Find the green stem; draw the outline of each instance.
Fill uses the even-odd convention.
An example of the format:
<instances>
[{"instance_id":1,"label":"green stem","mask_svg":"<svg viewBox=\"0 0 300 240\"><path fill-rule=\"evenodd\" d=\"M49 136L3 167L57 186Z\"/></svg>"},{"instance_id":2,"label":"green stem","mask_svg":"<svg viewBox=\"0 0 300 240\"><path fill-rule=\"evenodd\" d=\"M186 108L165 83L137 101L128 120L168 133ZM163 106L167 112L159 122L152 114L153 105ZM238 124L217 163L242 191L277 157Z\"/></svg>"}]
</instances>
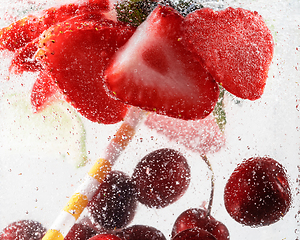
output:
<instances>
[{"instance_id":1,"label":"green stem","mask_svg":"<svg viewBox=\"0 0 300 240\"><path fill-rule=\"evenodd\" d=\"M214 190L214 185L215 179L213 170L211 165L206 155L201 155L202 158L207 165L209 169L211 172L211 191L208 205L207 209L206 218L210 216L213 202Z\"/></svg>"}]
</instances>

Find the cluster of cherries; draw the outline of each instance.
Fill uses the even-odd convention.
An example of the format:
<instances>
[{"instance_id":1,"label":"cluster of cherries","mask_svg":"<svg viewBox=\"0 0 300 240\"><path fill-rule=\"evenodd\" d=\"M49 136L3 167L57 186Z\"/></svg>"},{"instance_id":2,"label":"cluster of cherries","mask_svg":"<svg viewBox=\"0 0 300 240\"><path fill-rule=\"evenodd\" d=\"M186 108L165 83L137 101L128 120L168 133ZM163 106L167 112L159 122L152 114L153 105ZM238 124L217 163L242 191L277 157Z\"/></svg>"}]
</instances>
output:
<instances>
[{"instance_id":1,"label":"cluster of cherries","mask_svg":"<svg viewBox=\"0 0 300 240\"><path fill-rule=\"evenodd\" d=\"M150 208L163 208L179 199L185 192L189 186L191 175L189 166L185 157L179 152L172 149L164 148L152 152L147 155L137 164L131 177L120 171L114 171L110 172L88 205L88 209L92 219L97 224L93 227L80 223L76 223L65 238L67 240L136 240L140 239L149 240L167 240L161 231L151 226L141 225L133 225L128 227L135 214L138 201ZM242 224L253 227L269 225L281 219L289 210L291 203L291 192L284 168L275 160L267 157L261 158L257 157L248 159L238 166L229 178L224 191L224 201L227 212L237 221ZM179 215L174 224L171 234L171 240L187 239L214 240L224 240L229 239L229 232L225 225L211 216L210 211L198 208L190 208ZM47 230L39 223L28 219L10 224L0 234L0 240L41 240Z\"/></svg>"}]
</instances>

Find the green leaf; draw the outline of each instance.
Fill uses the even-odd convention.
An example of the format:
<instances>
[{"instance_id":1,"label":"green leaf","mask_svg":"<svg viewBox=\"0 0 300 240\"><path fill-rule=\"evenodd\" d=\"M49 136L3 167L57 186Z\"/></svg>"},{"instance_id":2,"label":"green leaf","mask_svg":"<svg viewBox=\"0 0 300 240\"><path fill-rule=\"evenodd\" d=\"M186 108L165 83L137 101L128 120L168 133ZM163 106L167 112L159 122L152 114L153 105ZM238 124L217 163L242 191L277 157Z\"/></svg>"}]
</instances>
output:
<instances>
[{"instance_id":1,"label":"green leaf","mask_svg":"<svg viewBox=\"0 0 300 240\"><path fill-rule=\"evenodd\" d=\"M140 25L147 17L153 10L158 4L156 1L148 0L126 0L124 1L118 2L115 6L115 7L117 14L117 18L118 20L129 24L136 27Z\"/></svg>"}]
</instances>

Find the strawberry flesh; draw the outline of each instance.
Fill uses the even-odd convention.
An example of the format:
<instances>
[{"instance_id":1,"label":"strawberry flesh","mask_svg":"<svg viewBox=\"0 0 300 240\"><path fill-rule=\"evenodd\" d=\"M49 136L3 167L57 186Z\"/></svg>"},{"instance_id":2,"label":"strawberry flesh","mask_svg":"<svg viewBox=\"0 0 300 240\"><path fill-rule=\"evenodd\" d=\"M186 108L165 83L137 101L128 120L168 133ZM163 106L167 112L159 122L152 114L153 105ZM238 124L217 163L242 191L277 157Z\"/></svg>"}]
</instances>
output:
<instances>
[{"instance_id":1,"label":"strawberry flesh","mask_svg":"<svg viewBox=\"0 0 300 240\"><path fill-rule=\"evenodd\" d=\"M206 117L213 109L218 99L219 89L217 84L206 70L201 65L199 61L195 60L193 54L186 50L184 46L181 42L183 17L177 11L170 7L162 6L158 6L149 16L145 22L140 25L135 33L123 48L116 55L114 60L106 72L106 82L109 89L118 99L128 104L136 106L148 111L155 111L160 114L183 119L198 119Z\"/></svg>"},{"instance_id":2,"label":"strawberry flesh","mask_svg":"<svg viewBox=\"0 0 300 240\"><path fill-rule=\"evenodd\" d=\"M33 86L31 93L31 104L33 108L34 112L38 112L42 110L55 99L56 93L60 93L60 90L54 82L52 78L47 71L41 71L38 77Z\"/></svg>"},{"instance_id":3,"label":"strawberry flesh","mask_svg":"<svg viewBox=\"0 0 300 240\"><path fill-rule=\"evenodd\" d=\"M264 22L261 16L254 12L239 8L230 8L220 11L213 11L212 9L204 8L191 13L187 15L184 21L184 36L183 40L188 49L198 55L199 59L204 62L206 68L217 82L221 84L229 92L240 98L254 100L260 98L263 93L273 55L274 42L270 31Z\"/></svg>"},{"instance_id":4,"label":"strawberry flesh","mask_svg":"<svg viewBox=\"0 0 300 240\"><path fill-rule=\"evenodd\" d=\"M32 72L34 72L42 70L42 66L40 62L37 61L34 57L35 54L38 49L38 43L39 39L37 38L32 41L28 43L23 47L17 50L11 63L9 70L14 73L17 74L21 74L25 71Z\"/></svg>"},{"instance_id":5,"label":"strawberry flesh","mask_svg":"<svg viewBox=\"0 0 300 240\"><path fill-rule=\"evenodd\" d=\"M44 32L43 31L56 24L64 21L77 15L79 15L96 12L109 10L109 1L105 0L95 0L91 1L87 1L81 4L75 3L71 4L67 4L57 7L53 7L42 11L36 15L30 15L17 21L13 23L9 26L1 29L0 32L0 50L6 49L10 51L15 51L15 50L25 46L27 43L32 41Z\"/></svg>"},{"instance_id":6,"label":"strawberry flesh","mask_svg":"<svg viewBox=\"0 0 300 240\"><path fill-rule=\"evenodd\" d=\"M127 105L109 96L104 86L103 75L106 68L115 52L128 40L133 33L135 29L126 25L106 19L103 15L93 15L92 17L88 15L74 18L49 28L44 34L44 38L40 40L40 44L41 48L37 54L38 59L40 59L63 94L66 100L72 104L82 115L92 121L107 124L111 124L121 121L124 117L127 111Z\"/></svg>"}]
</instances>

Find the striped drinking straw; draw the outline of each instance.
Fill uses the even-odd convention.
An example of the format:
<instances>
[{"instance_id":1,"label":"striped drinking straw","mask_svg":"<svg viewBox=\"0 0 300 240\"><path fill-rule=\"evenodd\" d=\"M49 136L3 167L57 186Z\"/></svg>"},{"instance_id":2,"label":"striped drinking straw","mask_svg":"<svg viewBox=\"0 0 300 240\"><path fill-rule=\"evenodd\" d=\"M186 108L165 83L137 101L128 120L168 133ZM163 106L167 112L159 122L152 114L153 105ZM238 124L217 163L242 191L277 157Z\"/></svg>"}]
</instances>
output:
<instances>
[{"instance_id":1,"label":"striped drinking straw","mask_svg":"<svg viewBox=\"0 0 300 240\"><path fill-rule=\"evenodd\" d=\"M114 138L110 142L106 149L104 158L98 159L88 173L82 184L79 187L76 192L70 199L55 221L52 226L45 235L42 240L63 240L83 211L107 175L111 170L112 166L131 140L135 134L136 129L145 113L146 112L131 106L121 126L118 130Z\"/></svg>"}]
</instances>

